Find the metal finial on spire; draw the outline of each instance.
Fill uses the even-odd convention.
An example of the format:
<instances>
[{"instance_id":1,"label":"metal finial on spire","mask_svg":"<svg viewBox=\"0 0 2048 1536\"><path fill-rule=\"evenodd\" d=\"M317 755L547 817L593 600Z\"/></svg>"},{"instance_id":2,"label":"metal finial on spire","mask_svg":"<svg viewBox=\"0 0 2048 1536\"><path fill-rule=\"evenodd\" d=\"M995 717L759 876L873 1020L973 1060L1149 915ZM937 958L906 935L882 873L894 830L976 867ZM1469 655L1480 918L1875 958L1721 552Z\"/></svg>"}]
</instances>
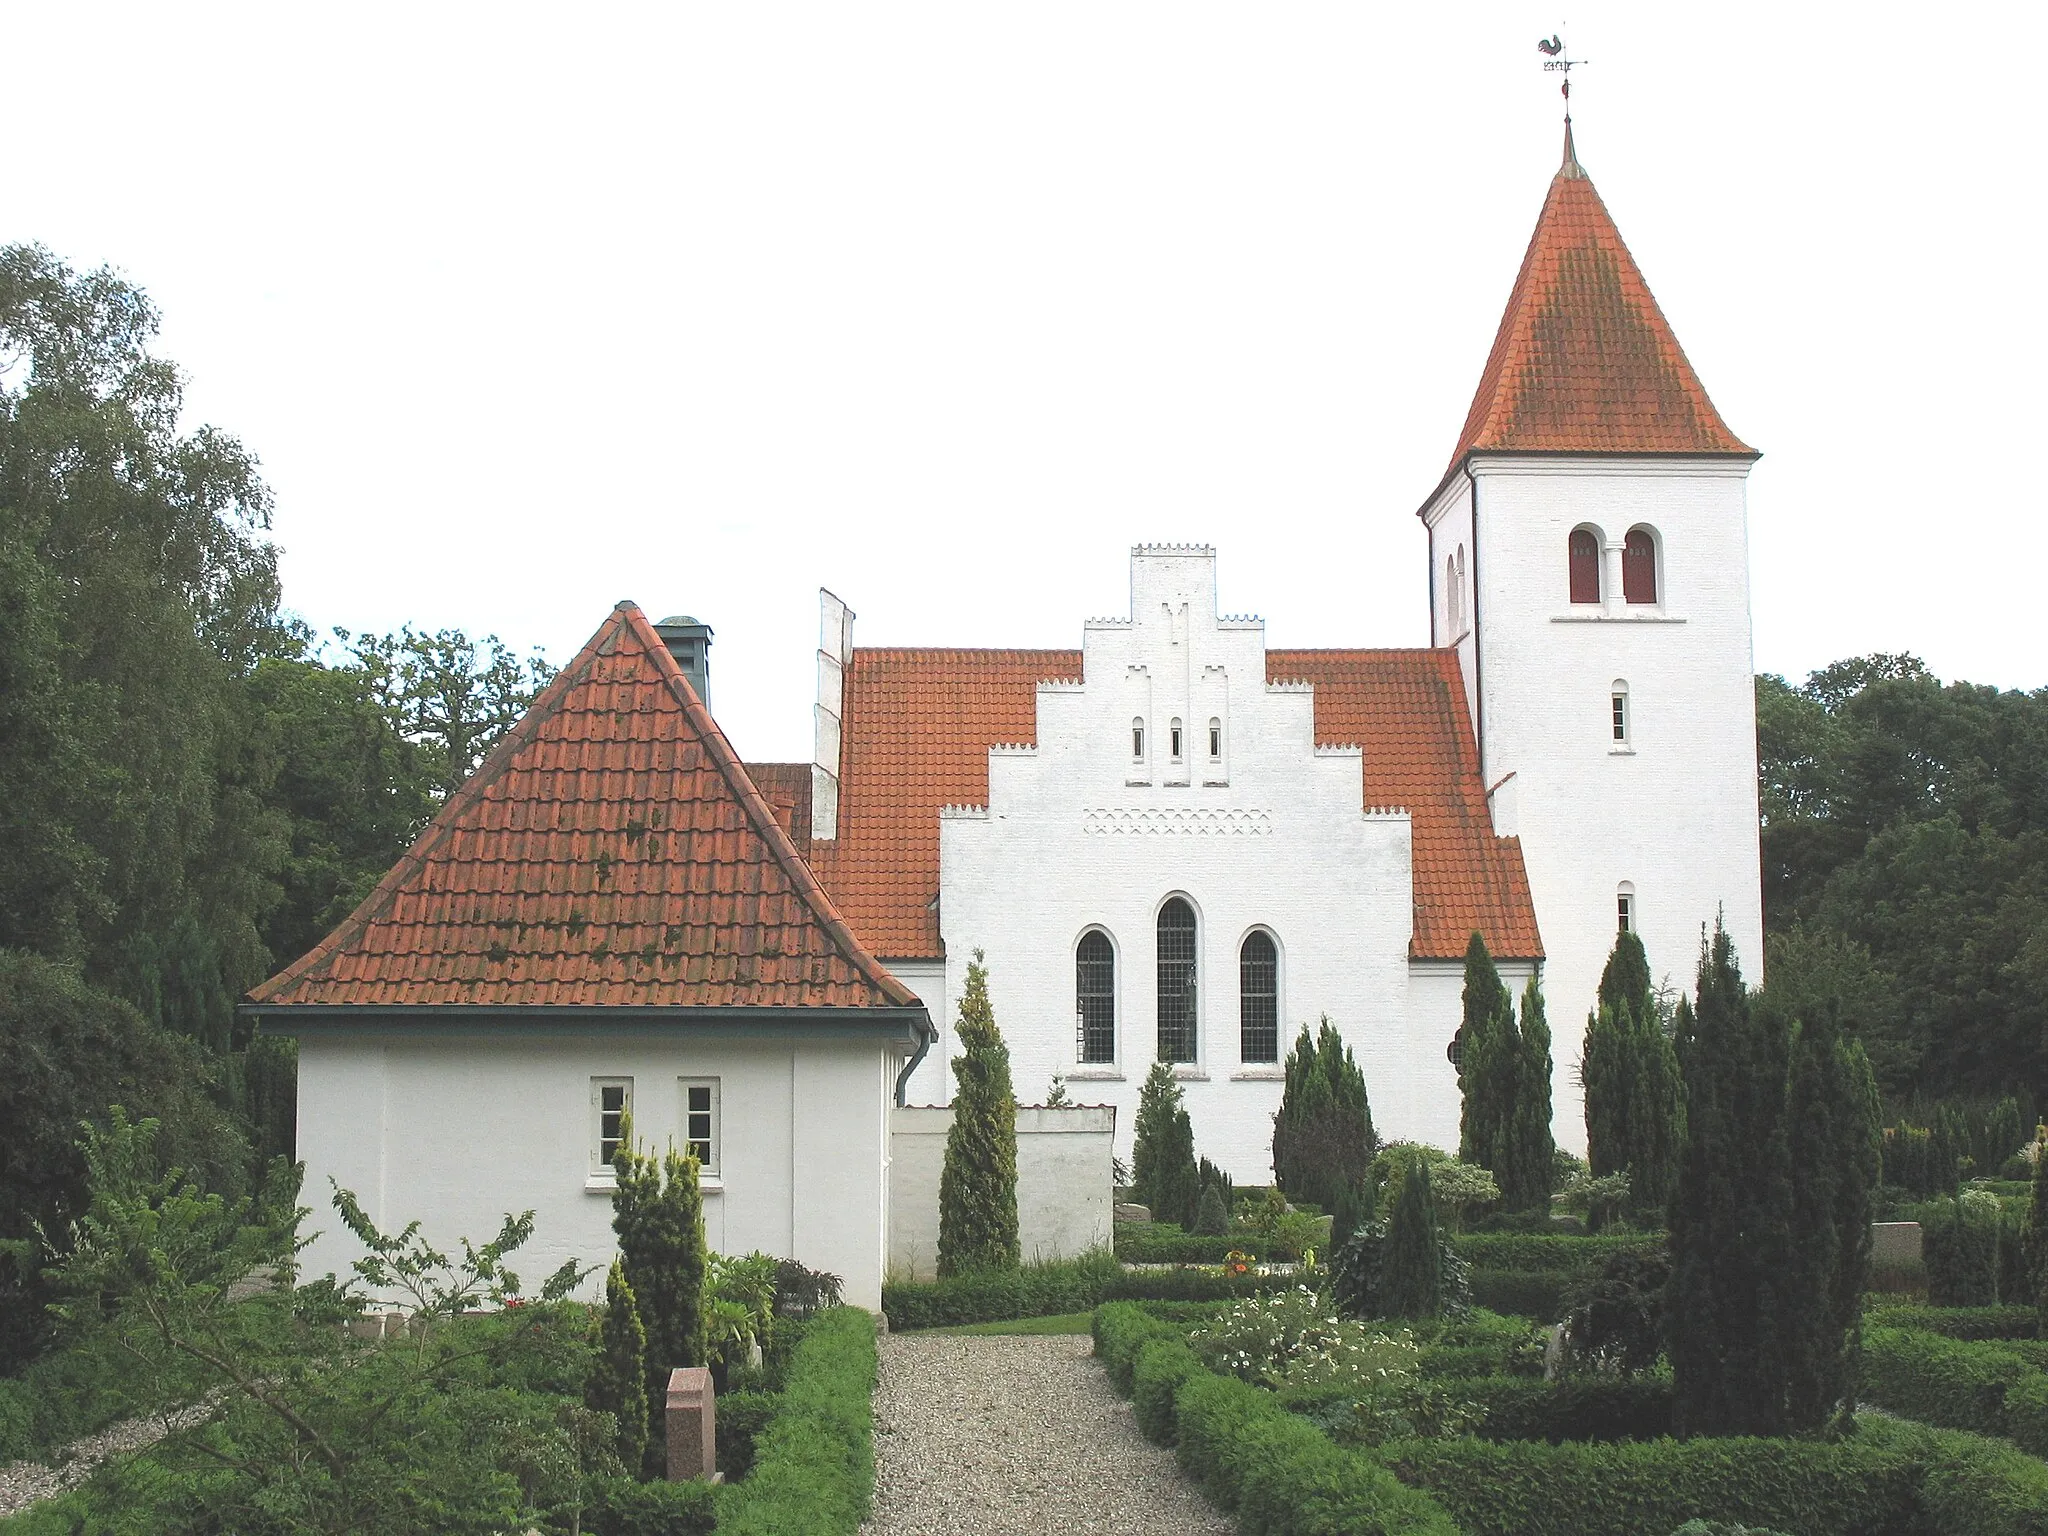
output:
<instances>
[{"instance_id":1,"label":"metal finial on spire","mask_svg":"<svg viewBox=\"0 0 2048 1536\"><path fill-rule=\"evenodd\" d=\"M1554 34L1546 39L1538 39L1537 48L1547 57L1543 67L1546 72L1556 71L1562 75L1561 90L1565 105L1565 141L1560 174L1569 179L1584 177L1584 171L1576 159L1570 110L1570 88L1569 73L1575 67L1588 61L1571 59L1560 34Z\"/></svg>"}]
</instances>

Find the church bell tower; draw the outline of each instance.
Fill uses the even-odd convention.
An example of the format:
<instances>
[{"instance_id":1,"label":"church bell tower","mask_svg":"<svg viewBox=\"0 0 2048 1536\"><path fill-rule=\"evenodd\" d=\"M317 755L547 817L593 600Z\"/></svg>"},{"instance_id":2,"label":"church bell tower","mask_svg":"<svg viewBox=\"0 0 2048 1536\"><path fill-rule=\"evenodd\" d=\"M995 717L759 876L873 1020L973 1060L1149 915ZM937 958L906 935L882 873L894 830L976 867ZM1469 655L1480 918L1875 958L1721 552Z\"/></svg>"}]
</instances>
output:
<instances>
[{"instance_id":1,"label":"church bell tower","mask_svg":"<svg viewBox=\"0 0 2048 1536\"><path fill-rule=\"evenodd\" d=\"M1655 975L1690 989L1702 927L1722 914L1750 980L1762 978L1762 932L1756 747L1746 525L1746 476L1758 455L1731 432L1708 397L1575 152L1568 119L1563 152L1448 469L1419 512L1429 536L1432 645L1458 650L1496 833L1520 838L1545 951L1544 987L1555 1038L1557 1131L1565 1145L1583 1146L1582 1100L1576 1077L1583 1025L1618 926L1638 932Z\"/></svg>"}]
</instances>

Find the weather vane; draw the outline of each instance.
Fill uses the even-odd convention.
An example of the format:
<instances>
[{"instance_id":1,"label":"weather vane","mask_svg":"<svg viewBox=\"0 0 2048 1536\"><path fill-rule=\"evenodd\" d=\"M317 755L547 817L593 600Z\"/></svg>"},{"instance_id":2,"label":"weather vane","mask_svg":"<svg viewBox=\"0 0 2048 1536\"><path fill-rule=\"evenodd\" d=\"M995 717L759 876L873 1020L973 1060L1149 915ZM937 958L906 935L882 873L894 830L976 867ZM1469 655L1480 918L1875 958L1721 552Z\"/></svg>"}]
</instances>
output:
<instances>
[{"instance_id":1,"label":"weather vane","mask_svg":"<svg viewBox=\"0 0 2048 1536\"><path fill-rule=\"evenodd\" d=\"M1537 48L1547 57L1543 67L1546 72L1555 71L1562 75L1561 90L1565 103L1566 122L1570 122L1570 90L1569 73L1572 68L1589 61L1572 59L1566 51L1566 47L1560 35L1554 34L1546 39L1538 39Z\"/></svg>"}]
</instances>

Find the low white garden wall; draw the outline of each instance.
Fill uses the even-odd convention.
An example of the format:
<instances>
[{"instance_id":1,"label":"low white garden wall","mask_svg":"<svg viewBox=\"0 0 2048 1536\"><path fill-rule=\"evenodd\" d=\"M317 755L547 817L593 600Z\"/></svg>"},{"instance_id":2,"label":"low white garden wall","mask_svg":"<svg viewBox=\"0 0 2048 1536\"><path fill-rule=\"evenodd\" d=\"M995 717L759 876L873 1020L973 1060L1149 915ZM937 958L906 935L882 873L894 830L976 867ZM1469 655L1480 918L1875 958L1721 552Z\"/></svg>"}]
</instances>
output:
<instances>
[{"instance_id":1,"label":"low white garden wall","mask_svg":"<svg viewBox=\"0 0 2048 1536\"><path fill-rule=\"evenodd\" d=\"M1022 1107L1017 1110L1019 1239L1024 1261L1071 1257L1112 1242L1114 1106L1052 1108ZM908 1107L891 1111L889 1191L889 1269L923 1280L934 1277L939 1225L938 1194L953 1112L950 1107Z\"/></svg>"}]
</instances>

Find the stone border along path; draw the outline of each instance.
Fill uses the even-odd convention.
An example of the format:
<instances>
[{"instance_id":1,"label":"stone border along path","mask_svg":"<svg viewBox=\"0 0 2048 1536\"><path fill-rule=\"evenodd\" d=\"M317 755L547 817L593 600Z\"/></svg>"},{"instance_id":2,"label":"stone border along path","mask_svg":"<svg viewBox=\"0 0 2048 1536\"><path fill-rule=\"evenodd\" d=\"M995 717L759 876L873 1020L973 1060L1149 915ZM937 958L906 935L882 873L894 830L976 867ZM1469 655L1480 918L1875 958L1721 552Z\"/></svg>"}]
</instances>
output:
<instances>
[{"instance_id":1,"label":"stone border along path","mask_svg":"<svg viewBox=\"0 0 2048 1536\"><path fill-rule=\"evenodd\" d=\"M214 1409L213 1403L209 1401L178 1409L129 1419L77 1440L53 1453L47 1462L23 1461L0 1467L0 1518L11 1516L35 1503L53 1498L84 1480L100 1463L115 1456L137 1452L162 1439L168 1433L203 1421Z\"/></svg>"},{"instance_id":2,"label":"stone border along path","mask_svg":"<svg viewBox=\"0 0 2048 1536\"><path fill-rule=\"evenodd\" d=\"M864 1536L1045 1536L1097 1532L1134 1536L1230 1536L1235 1527L1179 1469L1172 1453L1143 1439L1129 1405L1115 1395L1086 1335L950 1336L916 1333L880 1338L880 1379L875 1398L877 1481L874 1509Z\"/></svg>"}]
</instances>

